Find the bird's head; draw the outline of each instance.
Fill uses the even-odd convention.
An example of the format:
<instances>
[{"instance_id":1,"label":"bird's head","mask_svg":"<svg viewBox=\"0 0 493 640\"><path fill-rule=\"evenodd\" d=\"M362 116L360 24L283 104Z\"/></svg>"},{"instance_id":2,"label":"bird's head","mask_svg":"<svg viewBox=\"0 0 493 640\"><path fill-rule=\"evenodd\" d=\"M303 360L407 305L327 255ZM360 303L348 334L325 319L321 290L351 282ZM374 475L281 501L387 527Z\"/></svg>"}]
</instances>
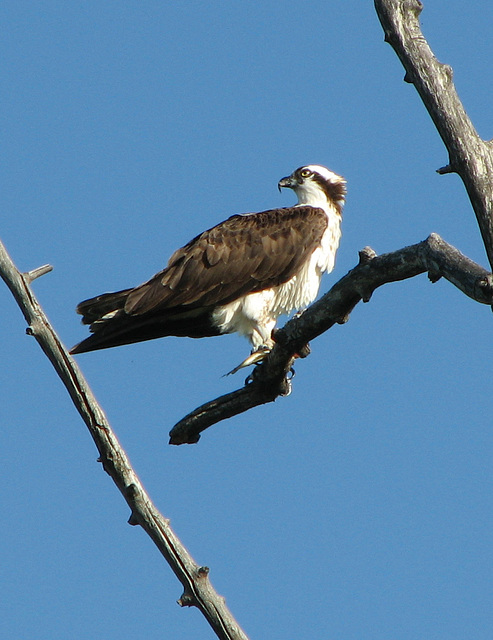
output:
<instances>
[{"instance_id":1,"label":"bird's head","mask_svg":"<svg viewBox=\"0 0 493 640\"><path fill-rule=\"evenodd\" d=\"M326 208L327 204L332 204L340 214L344 204L346 192L346 180L341 176L320 165L307 165L298 168L291 175L280 180L278 184L279 191L283 188L289 188L293 189L297 196L299 205L307 205Z\"/></svg>"}]
</instances>

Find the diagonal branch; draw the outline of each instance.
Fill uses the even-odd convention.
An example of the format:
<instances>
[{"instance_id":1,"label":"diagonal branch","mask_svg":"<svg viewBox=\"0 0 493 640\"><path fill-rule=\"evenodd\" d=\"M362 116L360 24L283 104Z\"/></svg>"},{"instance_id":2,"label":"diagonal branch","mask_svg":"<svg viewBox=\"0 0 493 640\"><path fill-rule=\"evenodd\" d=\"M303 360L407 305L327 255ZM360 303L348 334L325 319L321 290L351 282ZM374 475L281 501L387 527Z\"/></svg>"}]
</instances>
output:
<instances>
[{"instance_id":1,"label":"diagonal branch","mask_svg":"<svg viewBox=\"0 0 493 640\"><path fill-rule=\"evenodd\" d=\"M492 305L493 299L493 276L435 234L431 234L425 241L378 257L369 247L360 252L360 263L332 287L330 291L298 317L293 318L283 328L276 332L276 345L264 363L256 367L252 381L245 387L203 405L178 422L170 432L170 444L197 443L202 431L220 421L259 405L273 401L278 397L289 393L289 382L286 378L296 356L304 351L308 342L331 328L334 324L346 322L352 310L360 300L369 301L374 290L385 284L406 279L427 272L432 283L443 277L468 296L480 303Z\"/></svg>"},{"instance_id":2,"label":"diagonal branch","mask_svg":"<svg viewBox=\"0 0 493 640\"><path fill-rule=\"evenodd\" d=\"M449 164L437 171L442 174L454 172L459 174L464 184L476 215L490 265L493 267L493 149L492 142L483 141L477 133L458 96L453 83L453 71L450 66L440 63L435 57L420 29L419 18L423 4L418 0L374 0L376 10L385 33L385 40L391 44L406 70L405 80L414 85L431 117L449 153Z\"/></svg>"},{"instance_id":3,"label":"diagonal branch","mask_svg":"<svg viewBox=\"0 0 493 640\"><path fill-rule=\"evenodd\" d=\"M49 322L30 288L30 281L51 269L46 266L24 274L19 272L0 241L0 274L15 298L28 324L27 333L35 337L57 372L90 432L100 454L100 459L106 472L110 475L127 502L132 512L129 523L133 525L141 525L154 542L183 586L184 591L178 603L182 606L196 606L201 610L220 640L248 640L226 606L224 599L215 592L208 578L208 568L197 565L171 528L167 519L156 509L137 476L111 428L104 413L98 404L74 359L70 356Z\"/></svg>"}]
</instances>

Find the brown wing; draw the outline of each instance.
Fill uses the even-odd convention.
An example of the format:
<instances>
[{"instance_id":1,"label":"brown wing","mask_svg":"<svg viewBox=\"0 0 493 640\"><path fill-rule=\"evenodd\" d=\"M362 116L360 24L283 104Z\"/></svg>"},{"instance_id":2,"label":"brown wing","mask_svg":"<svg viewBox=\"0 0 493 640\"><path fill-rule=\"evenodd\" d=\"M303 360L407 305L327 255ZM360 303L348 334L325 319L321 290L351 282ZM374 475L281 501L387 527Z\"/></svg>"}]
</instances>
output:
<instances>
[{"instance_id":1,"label":"brown wing","mask_svg":"<svg viewBox=\"0 0 493 640\"><path fill-rule=\"evenodd\" d=\"M319 244L327 225L326 215L322 209L306 206L270 210L254 214L236 215L201 234L171 256L167 267L147 282L131 291L124 306L125 312L131 316L144 314L154 310L161 310L181 307L192 308L225 304L243 295L284 283L292 277Z\"/></svg>"}]
</instances>

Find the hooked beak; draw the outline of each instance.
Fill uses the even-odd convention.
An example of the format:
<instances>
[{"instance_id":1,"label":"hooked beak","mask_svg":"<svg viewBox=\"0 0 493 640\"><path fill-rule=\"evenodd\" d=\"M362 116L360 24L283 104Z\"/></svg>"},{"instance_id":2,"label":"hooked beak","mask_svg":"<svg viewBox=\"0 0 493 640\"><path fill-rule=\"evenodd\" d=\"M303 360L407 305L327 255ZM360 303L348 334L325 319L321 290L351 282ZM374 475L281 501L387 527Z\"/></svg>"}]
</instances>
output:
<instances>
[{"instance_id":1,"label":"hooked beak","mask_svg":"<svg viewBox=\"0 0 493 640\"><path fill-rule=\"evenodd\" d=\"M295 179L291 176L289 176L281 179L278 183L278 188L281 193L281 188L294 188L297 184Z\"/></svg>"}]
</instances>

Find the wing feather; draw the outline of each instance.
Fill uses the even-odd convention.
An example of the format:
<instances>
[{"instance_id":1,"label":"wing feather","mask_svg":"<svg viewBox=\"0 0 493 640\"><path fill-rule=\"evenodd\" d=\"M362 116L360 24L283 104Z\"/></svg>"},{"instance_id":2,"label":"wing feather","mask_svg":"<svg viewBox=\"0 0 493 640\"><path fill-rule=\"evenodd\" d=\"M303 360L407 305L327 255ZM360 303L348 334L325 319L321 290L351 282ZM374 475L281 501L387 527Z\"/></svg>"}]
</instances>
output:
<instances>
[{"instance_id":1,"label":"wing feather","mask_svg":"<svg viewBox=\"0 0 493 640\"><path fill-rule=\"evenodd\" d=\"M125 306L126 314L139 315L156 310L222 305L246 294L281 284L290 279L308 258L320 242L327 225L327 218L322 209L308 206L300 206L291 208L270 210L255 214L237 215L206 231L178 250L172 255L166 268L144 284L136 288L129 294Z\"/></svg>"}]
</instances>

